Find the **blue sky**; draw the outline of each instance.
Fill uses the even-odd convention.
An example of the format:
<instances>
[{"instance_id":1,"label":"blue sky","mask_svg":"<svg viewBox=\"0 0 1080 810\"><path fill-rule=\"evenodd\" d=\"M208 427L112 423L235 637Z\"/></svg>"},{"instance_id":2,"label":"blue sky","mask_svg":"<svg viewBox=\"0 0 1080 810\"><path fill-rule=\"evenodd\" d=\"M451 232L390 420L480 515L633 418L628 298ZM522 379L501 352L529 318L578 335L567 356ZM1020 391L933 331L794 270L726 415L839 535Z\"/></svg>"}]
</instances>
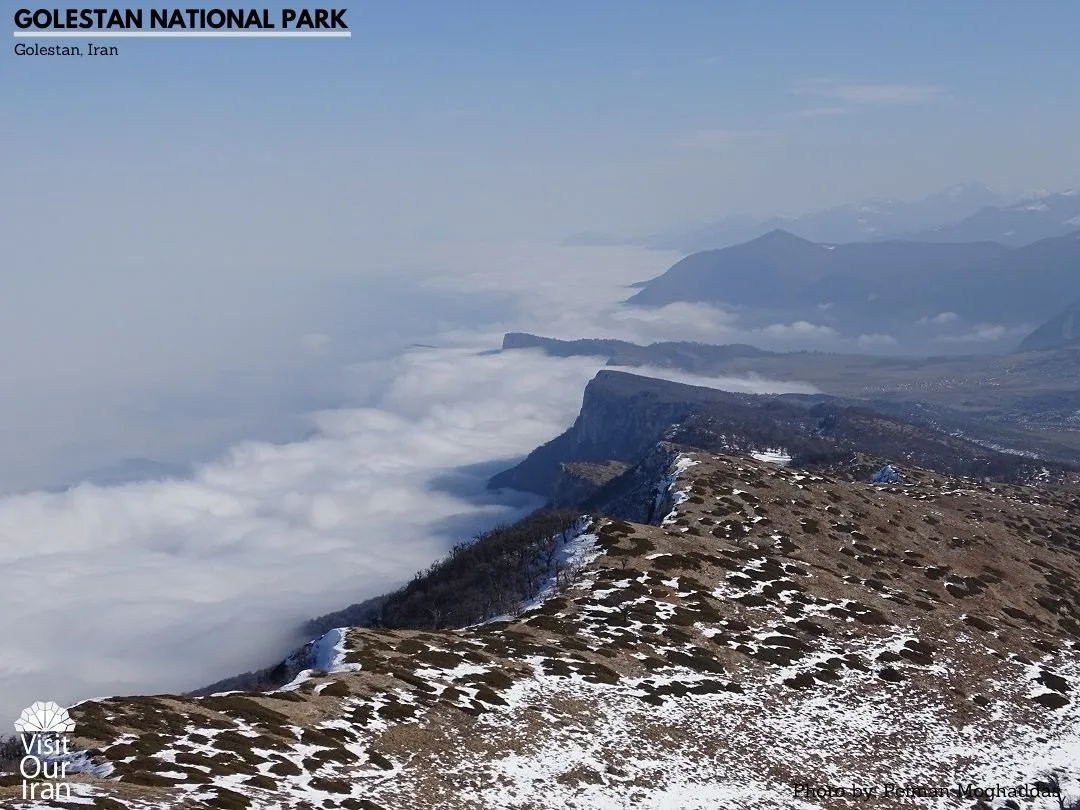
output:
<instances>
[{"instance_id":1,"label":"blue sky","mask_svg":"<svg viewBox=\"0 0 1080 810\"><path fill-rule=\"evenodd\" d=\"M586 2L409 2L357 4L348 13L355 36L345 41L123 41L121 57L96 63L6 57L11 119L2 136L7 153L21 156L14 169L16 190L50 178L80 196L88 185L144 188L151 175L155 194L190 184L243 184L262 196L296 188L333 206L346 199L355 217L380 216L394 232L501 231L552 235L580 228L645 229L735 212L791 214L864 196L916 196L968 178L1016 189L1080 183L1080 150L1076 145L1080 59L1073 53L1080 9L1072 2L1006 3Z\"/></svg>"}]
</instances>

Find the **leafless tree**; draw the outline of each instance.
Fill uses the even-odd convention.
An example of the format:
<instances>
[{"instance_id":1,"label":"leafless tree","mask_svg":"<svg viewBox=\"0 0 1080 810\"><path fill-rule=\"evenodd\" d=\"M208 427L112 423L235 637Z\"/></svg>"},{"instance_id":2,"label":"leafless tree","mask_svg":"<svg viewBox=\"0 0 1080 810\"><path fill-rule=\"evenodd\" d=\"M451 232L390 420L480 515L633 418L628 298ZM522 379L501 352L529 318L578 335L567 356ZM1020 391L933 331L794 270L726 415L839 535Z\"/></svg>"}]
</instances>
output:
<instances>
[{"instance_id":1,"label":"leafless tree","mask_svg":"<svg viewBox=\"0 0 1080 810\"><path fill-rule=\"evenodd\" d=\"M1054 768L1040 772L1037 785L1055 797L1060 810L1080 810L1080 794L1070 798L1065 787L1071 782L1080 783L1080 775L1071 773L1063 768Z\"/></svg>"},{"instance_id":2,"label":"leafless tree","mask_svg":"<svg viewBox=\"0 0 1080 810\"><path fill-rule=\"evenodd\" d=\"M8 736L0 737L0 773L11 772L17 771L19 763L23 756L23 745L18 736Z\"/></svg>"}]
</instances>

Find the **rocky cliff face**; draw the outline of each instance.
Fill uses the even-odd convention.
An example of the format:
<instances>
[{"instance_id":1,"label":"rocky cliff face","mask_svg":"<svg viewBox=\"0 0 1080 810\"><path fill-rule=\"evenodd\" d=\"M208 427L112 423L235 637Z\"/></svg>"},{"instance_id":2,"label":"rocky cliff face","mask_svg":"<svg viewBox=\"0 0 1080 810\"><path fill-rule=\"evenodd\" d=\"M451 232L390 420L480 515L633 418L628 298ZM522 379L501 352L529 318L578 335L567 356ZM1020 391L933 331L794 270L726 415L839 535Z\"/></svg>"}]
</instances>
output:
<instances>
[{"instance_id":1,"label":"rocky cliff face","mask_svg":"<svg viewBox=\"0 0 1080 810\"><path fill-rule=\"evenodd\" d=\"M720 452L748 453L767 448L783 448L801 466L830 467L864 455L875 471L888 462L922 467L949 474L973 476L1007 483L1050 483L1073 486L1080 484L1080 469L1075 464L1028 458L990 444L971 441L958 432L947 432L867 407L869 403L820 395L757 395L732 393L603 369L587 386L578 418L570 429L533 452L521 464L490 479L490 488L511 487L552 498L561 486L566 496L563 464L636 463L663 439ZM562 504L573 502L564 496Z\"/></svg>"},{"instance_id":2,"label":"rocky cliff face","mask_svg":"<svg viewBox=\"0 0 1080 810\"><path fill-rule=\"evenodd\" d=\"M707 389L674 384L615 371L602 370L586 387L578 418L569 430L534 451L518 466L492 477L490 488L513 488L550 497L559 479L562 462L635 462L673 427L703 405L721 398L742 396Z\"/></svg>"},{"instance_id":3,"label":"rocky cliff face","mask_svg":"<svg viewBox=\"0 0 1080 810\"><path fill-rule=\"evenodd\" d=\"M609 461L602 463L579 462L562 463L550 497L551 505L556 508L576 506L588 499L610 482L626 471L629 465L616 461Z\"/></svg>"},{"instance_id":4,"label":"rocky cliff face","mask_svg":"<svg viewBox=\"0 0 1080 810\"><path fill-rule=\"evenodd\" d=\"M650 451L634 465L600 489L584 502L582 508L594 512L641 524L656 524L669 512L673 504L673 497L671 473L678 454L676 447L668 442L661 441L656 443Z\"/></svg>"}]
</instances>

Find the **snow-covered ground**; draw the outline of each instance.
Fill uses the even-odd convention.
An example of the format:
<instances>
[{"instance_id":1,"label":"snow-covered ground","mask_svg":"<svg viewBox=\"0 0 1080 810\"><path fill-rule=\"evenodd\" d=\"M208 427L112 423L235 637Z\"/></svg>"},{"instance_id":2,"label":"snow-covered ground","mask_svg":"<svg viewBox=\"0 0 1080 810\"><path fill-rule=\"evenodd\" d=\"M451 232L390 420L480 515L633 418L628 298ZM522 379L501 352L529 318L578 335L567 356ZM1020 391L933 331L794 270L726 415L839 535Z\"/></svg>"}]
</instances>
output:
<instances>
[{"instance_id":1,"label":"snow-covered ground","mask_svg":"<svg viewBox=\"0 0 1080 810\"><path fill-rule=\"evenodd\" d=\"M792 460L792 456L787 453L784 449L780 448L770 449L769 448L759 451L750 453L751 457L761 461L780 464L789 464Z\"/></svg>"}]
</instances>

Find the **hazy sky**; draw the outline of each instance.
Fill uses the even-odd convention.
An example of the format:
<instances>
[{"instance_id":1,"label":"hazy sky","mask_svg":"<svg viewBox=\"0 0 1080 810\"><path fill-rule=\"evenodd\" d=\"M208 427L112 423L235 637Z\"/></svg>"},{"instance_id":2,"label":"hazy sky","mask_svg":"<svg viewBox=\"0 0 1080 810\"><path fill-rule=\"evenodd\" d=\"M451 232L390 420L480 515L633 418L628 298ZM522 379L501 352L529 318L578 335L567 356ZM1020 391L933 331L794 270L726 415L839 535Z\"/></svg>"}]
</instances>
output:
<instances>
[{"instance_id":1,"label":"hazy sky","mask_svg":"<svg viewBox=\"0 0 1080 810\"><path fill-rule=\"evenodd\" d=\"M351 6L352 39L336 41L124 41L121 57L97 62L3 57L8 117L0 141L7 157L3 220L18 227L20 261L71 255L72 248L99 251L99 259L135 261L167 251L192 260L225 243L234 259L307 257L334 263L374 235L554 236L588 227L636 231L733 212L786 215L867 196L916 197L968 179L1012 190L1080 184L1077 32L1080 6L1070 0L961 2L645 2L402 2ZM23 242L47 226L61 246L29 249Z\"/></svg>"}]
</instances>

